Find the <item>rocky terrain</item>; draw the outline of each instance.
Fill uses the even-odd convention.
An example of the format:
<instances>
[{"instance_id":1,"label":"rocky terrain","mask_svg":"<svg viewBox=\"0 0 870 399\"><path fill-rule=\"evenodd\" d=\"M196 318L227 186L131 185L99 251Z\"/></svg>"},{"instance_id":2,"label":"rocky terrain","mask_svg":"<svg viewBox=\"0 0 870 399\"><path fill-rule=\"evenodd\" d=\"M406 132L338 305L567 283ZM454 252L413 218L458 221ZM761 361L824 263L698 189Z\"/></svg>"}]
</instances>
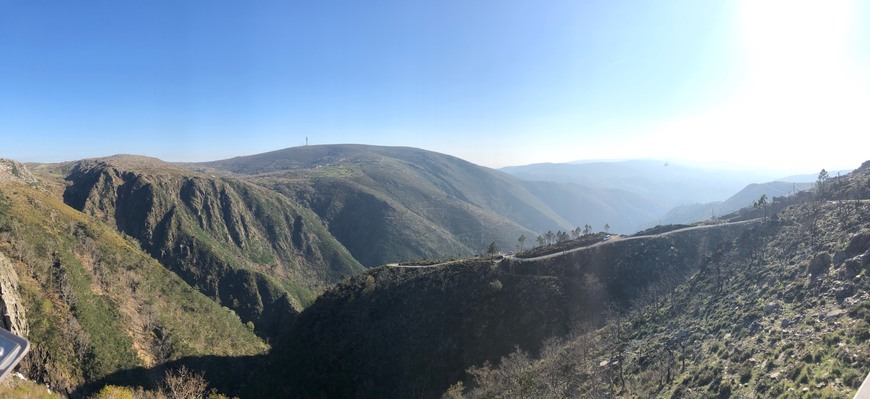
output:
<instances>
[{"instance_id":1,"label":"rocky terrain","mask_svg":"<svg viewBox=\"0 0 870 399\"><path fill-rule=\"evenodd\" d=\"M549 341L540 352L524 347L495 363L475 366L446 393L446 397L660 397L677 398L718 397L843 398L852 396L869 370L870 358L870 234L870 203L867 196L870 185L870 162L847 177L820 181L813 196L799 196L737 239L706 255L694 271L672 285L649 290L593 328L577 330Z\"/></svg>"}]
</instances>

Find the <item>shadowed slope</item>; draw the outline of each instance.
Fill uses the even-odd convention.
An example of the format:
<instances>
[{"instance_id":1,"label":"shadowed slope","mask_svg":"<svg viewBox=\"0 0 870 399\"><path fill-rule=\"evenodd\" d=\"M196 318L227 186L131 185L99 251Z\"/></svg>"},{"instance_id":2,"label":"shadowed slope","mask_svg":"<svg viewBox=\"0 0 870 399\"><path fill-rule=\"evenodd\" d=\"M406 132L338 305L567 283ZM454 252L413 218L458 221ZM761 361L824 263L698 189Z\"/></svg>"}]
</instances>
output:
<instances>
[{"instance_id":1,"label":"shadowed slope","mask_svg":"<svg viewBox=\"0 0 870 399\"><path fill-rule=\"evenodd\" d=\"M301 314L291 334L275 346L270 356L275 367L270 372L270 379L282 383L261 387L251 396L325 397L437 397L470 366L497 360L518 347L537 352L545 338L567 334L574 326L593 325L611 308L622 309L649 286L682 280L696 269L704 256L739 236L751 223L732 225L680 232L669 235L618 241L540 261L503 261L496 264L483 260L426 268L377 268L331 289Z\"/></svg>"}]
</instances>

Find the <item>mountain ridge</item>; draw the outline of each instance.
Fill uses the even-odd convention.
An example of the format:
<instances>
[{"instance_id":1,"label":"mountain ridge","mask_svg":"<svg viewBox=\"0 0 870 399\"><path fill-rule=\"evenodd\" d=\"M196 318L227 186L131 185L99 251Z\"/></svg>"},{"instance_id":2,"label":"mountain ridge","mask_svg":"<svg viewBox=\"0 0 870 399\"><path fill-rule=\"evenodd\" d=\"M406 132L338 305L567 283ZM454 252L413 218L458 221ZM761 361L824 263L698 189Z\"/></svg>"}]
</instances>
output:
<instances>
[{"instance_id":1,"label":"mountain ridge","mask_svg":"<svg viewBox=\"0 0 870 399\"><path fill-rule=\"evenodd\" d=\"M253 321L259 332L268 336L280 333L283 319L301 310L325 284L337 281L345 274L353 274L363 269L320 225L317 217L281 196L254 185L228 178L197 174L151 158L123 156L81 161L66 167L68 184L63 195L64 201L73 207L98 218L138 240L146 251L205 294L236 310L245 321Z\"/></svg>"},{"instance_id":2,"label":"mountain ridge","mask_svg":"<svg viewBox=\"0 0 870 399\"><path fill-rule=\"evenodd\" d=\"M0 256L8 261L2 273L17 276L16 283L22 309L15 313L19 325L27 324L26 335L33 348L18 368L28 377L49 385L53 390L69 394L87 383L141 365L151 365L192 355L251 355L263 353L267 347L238 317L195 290L139 249L138 245L97 220L73 209L48 192L21 182L0 178ZM11 292L4 286L4 306L10 306ZM113 382L142 383L140 379L124 377Z\"/></svg>"},{"instance_id":3,"label":"mountain ridge","mask_svg":"<svg viewBox=\"0 0 870 399\"><path fill-rule=\"evenodd\" d=\"M700 204L683 205L673 208L661 218L662 223L667 224L692 223L713 218L734 212L751 205L763 195L771 201L776 197L781 197L793 195L800 191L804 191L814 187L814 183L797 183L778 181L764 183L752 183L723 201Z\"/></svg>"},{"instance_id":4,"label":"mountain ridge","mask_svg":"<svg viewBox=\"0 0 870 399\"><path fill-rule=\"evenodd\" d=\"M252 181L289 196L317 212L337 238L348 245L352 253L366 265L371 266L398 261L460 253L466 255L482 252L487 244L494 241L504 248L512 247L519 235L533 236L550 229L571 229L570 224L510 176L446 155L413 148L352 145L332 145L288 148L258 156L247 157L190 166L219 167L228 172L247 174ZM378 218L365 218L366 211L350 214L342 209L367 209ZM367 239L378 238L381 243L371 241L361 247L353 245L355 238ZM370 234L356 231L357 226L374 226ZM414 240L413 236L428 237L426 241ZM382 248L374 254L372 248ZM425 241L437 244L430 247Z\"/></svg>"}]
</instances>

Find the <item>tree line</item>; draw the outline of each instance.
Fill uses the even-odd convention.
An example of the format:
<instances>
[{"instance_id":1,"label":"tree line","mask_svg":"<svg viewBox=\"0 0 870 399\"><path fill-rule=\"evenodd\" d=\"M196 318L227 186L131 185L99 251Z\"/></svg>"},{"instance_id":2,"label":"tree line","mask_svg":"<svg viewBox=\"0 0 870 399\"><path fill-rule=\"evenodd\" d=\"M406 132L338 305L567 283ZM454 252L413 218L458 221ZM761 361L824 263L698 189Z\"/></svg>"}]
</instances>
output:
<instances>
[{"instance_id":1,"label":"tree line","mask_svg":"<svg viewBox=\"0 0 870 399\"><path fill-rule=\"evenodd\" d=\"M555 232L548 230L547 232L537 236L536 241L539 247L561 243L573 239L578 239L583 236L592 235L592 225L586 224L582 228L578 226L567 232L559 230ZM521 235L517 240L517 251L522 252L525 247L525 242L528 238L524 235ZM605 224L602 229L605 233L609 232L610 226L609 224Z\"/></svg>"}]
</instances>

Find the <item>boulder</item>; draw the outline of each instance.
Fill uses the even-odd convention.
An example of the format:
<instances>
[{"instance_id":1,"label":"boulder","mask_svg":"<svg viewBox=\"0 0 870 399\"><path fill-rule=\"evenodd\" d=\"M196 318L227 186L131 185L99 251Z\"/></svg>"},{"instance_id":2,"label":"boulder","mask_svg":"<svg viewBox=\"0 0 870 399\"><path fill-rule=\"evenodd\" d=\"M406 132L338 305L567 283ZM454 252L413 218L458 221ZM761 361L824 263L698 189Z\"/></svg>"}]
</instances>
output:
<instances>
[{"instance_id":1,"label":"boulder","mask_svg":"<svg viewBox=\"0 0 870 399\"><path fill-rule=\"evenodd\" d=\"M849 259L844 262L845 267L840 271L841 276L840 277L841 280L850 280L859 274L865 259L868 256L860 255Z\"/></svg>"},{"instance_id":2,"label":"boulder","mask_svg":"<svg viewBox=\"0 0 870 399\"><path fill-rule=\"evenodd\" d=\"M863 253L870 250L870 233L861 233L863 234L858 234L852 237L845 251L847 257L852 257Z\"/></svg>"},{"instance_id":3,"label":"boulder","mask_svg":"<svg viewBox=\"0 0 870 399\"><path fill-rule=\"evenodd\" d=\"M837 267L838 267L843 264L843 263L848 257L845 251L838 251L834 254L833 259L833 264Z\"/></svg>"},{"instance_id":4,"label":"boulder","mask_svg":"<svg viewBox=\"0 0 870 399\"><path fill-rule=\"evenodd\" d=\"M807 271L815 277L823 274L830 268L832 261L832 256L825 252L820 252L814 256L809 265Z\"/></svg>"},{"instance_id":5,"label":"boulder","mask_svg":"<svg viewBox=\"0 0 870 399\"><path fill-rule=\"evenodd\" d=\"M848 297L854 295L855 289L854 285L850 282L846 282L846 283L838 287L834 290L834 294L837 299L841 301Z\"/></svg>"},{"instance_id":6,"label":"boulder","mask_svg":"<svg viewBox=\"0 0 870 399\"><path fill-rule=\"evenodd\" d=\"M758 321L757 319L750 324L749 329L749 333L754 335L755 334L759 331L761 330L762 325Z\"/></svg>"},{"instance_id":7,"label":"boulder","mask_svg":"<svg viewBox=\"0 0 870 399\"><path fill-rule=\"evenodd\" d=\"M834 309L830 311L829 311L822 316L821 319L824 320L829 320L837 318L847 313L844 310L840 309Z\"/></svg>"}]
</instances>

